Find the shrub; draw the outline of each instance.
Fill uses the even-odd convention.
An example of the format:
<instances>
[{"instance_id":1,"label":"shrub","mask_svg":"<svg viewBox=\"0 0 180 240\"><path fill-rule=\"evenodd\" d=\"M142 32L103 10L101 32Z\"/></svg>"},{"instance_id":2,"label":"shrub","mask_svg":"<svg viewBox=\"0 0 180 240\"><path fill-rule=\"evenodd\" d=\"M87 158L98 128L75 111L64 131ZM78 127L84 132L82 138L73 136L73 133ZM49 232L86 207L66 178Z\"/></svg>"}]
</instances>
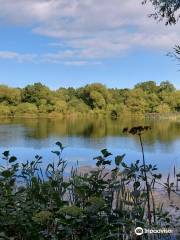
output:
<instances>
[{"instance_id":1,"label":"shrub","mask_svg":"<svg viewBox=\"0 0 180 240\"><path fill-rule=\"evenodd\" d=\"M171 111L171 110L168 104L164 103L162 103L162 104L157 106L155 109L156 112L159 113L170 113Z\"/></svg>"},{"instance_id":2,"label":"shrub","mask_svg":"<svg viewBox=\"0 0 180 240\"><path fill-rule=\"evenodd\" d=\"M38 112L38 110L35 104L29 103L22 103L18 105L16 109L16 114L22 114L26 113L31 114L37 114Z\"/></svg>"},{"instance_id":3,"label":"shrub","mask_svg":"<svg viewBox=\"0 0 180 240\"><path fill-rule=\"evenodd\" d=\"M3 105L1 103L0 108L0 115L3 116L10 116L11 115L11 111L9 106Z\"/></svg>"}]
</instances>

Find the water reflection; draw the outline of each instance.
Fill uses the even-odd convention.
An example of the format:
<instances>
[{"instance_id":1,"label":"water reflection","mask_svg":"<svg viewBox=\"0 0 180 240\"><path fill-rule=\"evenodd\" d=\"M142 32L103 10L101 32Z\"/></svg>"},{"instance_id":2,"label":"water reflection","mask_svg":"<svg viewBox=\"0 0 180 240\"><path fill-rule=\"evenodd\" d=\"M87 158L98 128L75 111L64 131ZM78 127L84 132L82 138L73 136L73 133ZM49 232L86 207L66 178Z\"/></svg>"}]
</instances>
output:
<instances>
[{"instance_id":1,"label":"water reflection","mask_svg":"<svg viewBox=\"0 0 180 240\"><path fill-rule=\"evenodd\" d=\"M138 139L134 136L126 136L122 134L122 129L125 127L130 127L140 125L148 125L152 126L152 131L150 131L143 136L144 140L147 160L150 162L159 163L162 169L170 169L172 164L178 165L180 162L180 155L179 151L180 143L180 122L163 120L134 119L121 119L117 121L98 119L64 120L48 119L43 118L39 119L0 119L0 152L8 148L15 154L24 160L33 156L37 153L45 156L47 162L52 157L51 150L55 142L58 140L62 141L68 147L65 153L65 157L71 161L75 161L78 160L85 164L93 164L92 158L98 154L99 150L106 147L115 154L126 153L128 162L141 158L141 156Z\"/></svg>"},{"instance_id":2,"label":"water reflection","mask_svg":"<svg viewBox=\"0 0 180 240\"><path fill-rule=\"evenodd\" d=\"M39 118L41 119L0 119L0 132L1 136L0 141L2 140L2 135L4 136L3 141L6 137L7 139L12 135L23 135L26 137L36 139L46 139L52 136L79 136L91 138L100 138L108 136L122 136L122 129L125 127L130 127L140 125L148 125L152 126L152 131L149 131L144 137L145 141L150 144L152 144L156 141L165 142L169 143L176 140L180 138L180 122L163 120L143 120L121 119L117 121L108 120L100 119L94 119L68 120L62 120Z\"/></svg>"}]
</instances>

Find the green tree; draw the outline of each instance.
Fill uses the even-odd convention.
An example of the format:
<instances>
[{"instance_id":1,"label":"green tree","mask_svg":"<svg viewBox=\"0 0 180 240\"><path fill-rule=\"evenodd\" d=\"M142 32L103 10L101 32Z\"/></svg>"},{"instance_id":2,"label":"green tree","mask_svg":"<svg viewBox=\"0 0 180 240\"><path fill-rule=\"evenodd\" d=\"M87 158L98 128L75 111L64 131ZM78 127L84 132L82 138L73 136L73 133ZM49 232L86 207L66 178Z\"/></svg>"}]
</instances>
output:
<instances>
[{"instance_id":1,"label":"green tree","mask_svg":"<svg viewBox=\"0 0 180 240\"><path fill-rule=\"evenodd\" d=\"M48 110L47 105L42 104L40 105L39 105L38 109L39 113L48 113Z\"/></svg>"},{"instance_id":2,"label":"green tree","mask_svg":"<svg viewBox=\"0 0 180 240\"><path fill-rule=\"evenodd\" d=\"M180 17L179 13L180 5L180 1L178 0L143 0L142 3L145 4L148 2L150 2L154 8L154 13L150 14L151 17L154 17L155 20L161 21L165 20L165 25L175 25L178 21ZM169 56L173 57L179 61L180 59L179 57L180 53L180 45L175 45L173 53L170 53Z\"/></svg>"},{"instance_id":3,"label":"green tree","mask_svg":"<svg viewBox=\"0 0 180 240\"><path fill-rule=\"evenodd\" d=\"M77 93L76 89L75 89L71 87L72 88L60 88L56 91L55 92L55 97L61 100L68 102L74 97L77 97Z\"/></svg>"},{"instance_id":4,"label":"green tree","mask_svg":"<svg viewBox=\"0 0 180 240\"><path fill-rule=\"evenodd\" d=\"M108 104L106 108L107 113L108 111L108 116L110 116L112 118L116 118L121 116L121 114L124 115L125 111L124 113L124 108L125 108L124 104L120 103L121 104Z\"/></svg>"},{"instance_id":5,"label":"green tree","mask_svg":"<svg viewBox=\"0 0 180 240\"><path fill-rule=\"evenodd\" d=\"M169 105L165 103L161 103L163 104L158 105L155 110L156 110L157 113L162 113L160 114L167 113L171 112L171 109Z\"/></svg>"},{"instance_id":6,"label":"green tree","mask_svg":"<svg viewBox=\"0 0 180 240\"><path fill-rule=\"evenodd\" d=\"M168 92L163 91L163 92L160 93L159 96L161 100L162 103L168 104L172 111L174 111L176 106L176 98L174 93Z\"/></svg>"},{"instance_id":7,"label":"green tree","mask_svg":"<svg viewBox=\"0 0 180 240\"><path fill-rule=\"evenodd\" d=\"M90 100L91 98L93 108L101 108L99 109L105 108L106 104L106 102L103 96L100 92L96 91L92 91L91 93L90 91Z\"/></svg>"},{"instance_id":8,"label":"green tree","mask_svg":"<svg viewBox=\"0 0 180 240\"><path fill-rule=\"evenodd\" d=\"M37 114L38 112L37 106L35 104L29 103L22 103L18 105L16 109L16 114L25 114L23 113L27 114L25 113L30 114Z\"/></svg>"},{"instance_id":9,"label":"green tree","mask_svg":"<svg viewBox=\"0 0 180 240\"><path fill-rule=\"evenodd\" d=\"M140 88L144 91L148 93L156 93L157 89L156 83L153 81L148 81L146 82L142 82L135 85L135 88Z\"/></svg>"},{"instance_id":10,"label":"green tree","mask_svg":"<svg viewBox=\"0 0 180 240\"><path fill-rule=\"evenodd\" d=\"M175 98L175 110L179 112L180 112L180 90L178 90L178 92L177 90L174 96Z\"/></svg>"},{"instance_id":11,"label":"green tree","mask_svg":"<svg viewBox=\"0 0 180 240\"><path fill-rule=\"evenodd\" d=\"M95 84L88 85L81 89L80 97L84 100L84 102L92 108L92 109L97 107L101 108L105 106L109 101L110 99L110 95L107 89L104 85L97 83L93 83Z\"/></svg>"},{"instance_id":12,"label":"green tree","mask_svg":"<svg viewBox=\"0 0 180 240\"><path fill-rule=\"evenodd\" d=\"M150 93L152 94L148 94L145 98L146 103L147 101L148 107L148 112L151 113L155 112L155 108L159 105L161 101L158 95L154 93Z\"/></svg>"},{"instance_id":13,"label":"green tree","mask_svg":"<svg viewBox=\"0 0 180 240\"><path fill-rule=\"evenodd\" d=\"M125 102L127 108L133 113L143 113L147 112L148 108L148 104L146 100L145 99L146 95L144 91L141 89L134 89L129 92L127 96L127 100Z\"/></svg>"},{"instance_id":14,"label":"green tree","mask_svg":"<svg viewBox=\"0 0 180 240\"><path fill-rule=\"evenodd\" d=\"M175 92L176 89L175 88L173 84L172 84L168 81L163 81L162 83L161 81L159 88L158 87L158 92L166 92L170 93Z\"/></svg>"},{"instance_id":15,"label":"green tree","mask_svg":"<svg viewBox=\"0 0 180 240\"><path fill-rule=\"evenodd\" d=\"M126 99L127 99L127 95L130 90L128 89L120 89L114 88L116 89L108 89L108 91L110 95L110 101L108 101L108 104L124 104Z\"/></svg>"},{"instance_id":16,"label":"green tree","mask_svg":"<svg viewBox=\"0 0 180 240\"><path fill-rule=\"evenodd\" d=\"M0 104L0 116L10 116L11 114L11 112L10 107L2 104Z\"/></svg>"},{"instance_id":17,"label":"green tree","mask_svg":"<svg viewBox=\"0 0 180 240\"><path fill-rule=\"evenodd\" d=\"M16 88L9 88L9 87L4 85L0 85L0 102L3 102L7 104L16 105L20 103L21 101L21 90Z\"/></svg>"},{"instance_id":18,"label":"green tree","mask_svg":"<svg viewBox=\"0 0 180 240\"><path fill-rule=\"evenodd\" d=\"M67 106L68 108L66 101L61 100L57 100L54 105L54 111L56 112L65 114L67 111Z\"/></svg>"},{"instance_id":19,"label":"green tree","mask_svg":"<svg viewBox=\"0 0 180 240\"><path fill-rule=\"evenodd\" d=\"M155 10L156 11L149 16L153 16L157 21L157 19L161 21L164 20L165 20L165 24L168 25L176 24L178 19L179 19L179 15L178 11L180 7L180 1L178 0L144 0L143 3L143 4L148 2L152 3L153 6Z\"/></svg>"},{"instance_id":20,"label":"green tree","mask_svg":"<svg viewBox=\"0 0 180 240\"><path fill-rule=\"evenodd\" d=\"M89 107L85 104L83 100L76 97L73 97L68 103L68 111L71 112L76 112L87 113L85 112L89 111Z\"/></svg>"},{"instance_id":21,"label":"green tree","mask_svg":"<svg viewBox=\"0 0 180 240\"><path fill-rule=\"evenodd\" d=\"M37 105L37 106L41 105L41 101L44 100L48 103L46 104L50 104L52 100L52 94L51 90L47 87L45 86L40 83L34 83L36 84L26 86L22 91L22 101L24 102L33 103Z\"/></svg>"}]
</instances>

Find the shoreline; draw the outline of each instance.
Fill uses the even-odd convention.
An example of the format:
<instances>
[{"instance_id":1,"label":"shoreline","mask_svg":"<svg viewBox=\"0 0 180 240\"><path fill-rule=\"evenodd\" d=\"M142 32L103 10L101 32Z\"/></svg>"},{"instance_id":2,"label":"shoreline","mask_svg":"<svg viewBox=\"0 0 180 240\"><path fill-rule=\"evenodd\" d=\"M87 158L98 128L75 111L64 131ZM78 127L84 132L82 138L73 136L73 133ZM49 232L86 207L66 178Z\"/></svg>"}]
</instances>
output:
<instances>
[{"instance_id":1,"label":"shoreline","mask_svg":"<svg viewBox=\"0 0 180 240\"><path fill-rule=\"evenodd\" d=\"M71 119L92 118L100 118L104 117L109 120L117 121L123 117L128 117L131 119L147 119L154 120L152 119L165 120L180 120L180 113L172 113L162 114L156 113L136 114L125 114L116 118L117 119L112 119L111 117L106 114L100 113L98 114L94 112L82 113L77 112L65 114L54 112L55 113L45 114L40 114L42 113L34 114L28 114L8 115L0 115L0 119L16 119L20 118L25 119L39 119L43 118L48 119Z\"/></svg>"}]
</instances>

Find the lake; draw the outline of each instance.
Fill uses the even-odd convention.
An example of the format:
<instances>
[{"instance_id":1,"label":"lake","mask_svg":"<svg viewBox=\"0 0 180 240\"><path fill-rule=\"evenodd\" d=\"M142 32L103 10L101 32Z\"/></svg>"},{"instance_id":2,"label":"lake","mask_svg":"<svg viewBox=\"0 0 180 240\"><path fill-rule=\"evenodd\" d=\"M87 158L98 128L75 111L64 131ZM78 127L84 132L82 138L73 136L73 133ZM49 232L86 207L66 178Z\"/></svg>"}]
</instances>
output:
<instances>
[{"instance_id":1,"label":"lake","mask_svg":"<svg viewBox=\"0 0 180 240\"><path fill-rule=\"evenodd\" d=\"M6 150L10 150L11 154L17 156L20 161L32 160L36 154L43 156L43 165L46 166L51 161L56 158L51 151L56 150L55 141L61 141L65 147L62 157L68 161L68 166L67 170L78 161L80 166L94 165L95 163L94 157L98 156L101 149L106 148L114 155L119 154L126 154L125 161L129 163L135 160L141 159L141 152L138 138L136 136L124 135L121 130L125 127L130 127L140 125L150 125L152 130L144 134L143 138L146 157L146 161L153 164L157 164L161 172L166 174L172 171L175 164L178 169L180 169L180 121L148 119L143 120L141 119L131 120L126 118L114 121L110 120L96 119L65 120L47 119L42 118L36 119L29 119L21 118L17 119L0 119L0 151L1 153Z\"/></svg>"}]
</instances>

